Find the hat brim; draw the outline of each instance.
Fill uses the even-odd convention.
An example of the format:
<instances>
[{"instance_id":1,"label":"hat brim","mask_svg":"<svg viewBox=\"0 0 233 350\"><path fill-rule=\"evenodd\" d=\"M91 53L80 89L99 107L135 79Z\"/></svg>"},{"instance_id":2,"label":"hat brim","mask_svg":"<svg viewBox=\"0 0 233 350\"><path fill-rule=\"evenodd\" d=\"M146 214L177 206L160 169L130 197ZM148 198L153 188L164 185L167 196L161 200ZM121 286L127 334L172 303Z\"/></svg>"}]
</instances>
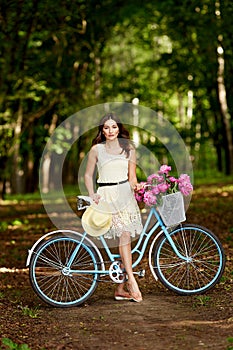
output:
<instances>
[{"instance_id":1,"label":"hat brim","mask_svg":"<svg viewBox=\"0 0 233 350\"><path fill-rule=\"evenodd\" d=\"M108 205L106 202L99 202L99 204L97 204L93 203L89 208L87 208L82 217L82 225L85 231L90 235L96 237L103 235L108 232L112 224L112 214ZM101 218L100 223L101 224L98 224L98 218Z\"/></svg>"}]
</instances>

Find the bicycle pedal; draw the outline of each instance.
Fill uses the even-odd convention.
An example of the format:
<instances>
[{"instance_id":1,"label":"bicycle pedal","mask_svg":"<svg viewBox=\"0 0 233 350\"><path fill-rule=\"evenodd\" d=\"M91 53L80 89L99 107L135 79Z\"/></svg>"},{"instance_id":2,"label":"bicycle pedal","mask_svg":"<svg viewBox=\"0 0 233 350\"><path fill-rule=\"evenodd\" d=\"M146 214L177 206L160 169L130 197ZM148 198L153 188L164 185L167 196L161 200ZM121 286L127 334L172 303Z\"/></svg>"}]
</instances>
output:
<instances>
[{"instance_id":1,"label":"bicycle pedal","mask_svg":"<svg viewBox=\"0 0 233 350\"><path fill-rule=\"evenodd\" d=\"M141 278L145 277L145 269L141 270L140 270L138 275L140 279Z\"/></svg>"},{"instance_id":2,"label":"bicycle pedal","mask_svg":"<svg viewBox=\"0 0 233 350\"><path fill-rule=\"evenodd\" d=\"M138 275L139 278L143 278L145 275L145 269L141 270L137 272L133 272L133 273Z\"/></svg>"}]
</instances>

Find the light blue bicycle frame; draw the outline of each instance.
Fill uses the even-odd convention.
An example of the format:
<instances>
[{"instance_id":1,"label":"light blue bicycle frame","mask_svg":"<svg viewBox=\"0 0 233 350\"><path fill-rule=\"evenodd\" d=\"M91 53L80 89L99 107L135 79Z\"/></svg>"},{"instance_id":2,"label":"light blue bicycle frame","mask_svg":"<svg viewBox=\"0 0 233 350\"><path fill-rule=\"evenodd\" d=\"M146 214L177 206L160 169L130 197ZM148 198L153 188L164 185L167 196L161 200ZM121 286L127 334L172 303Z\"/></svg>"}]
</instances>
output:
<instances>
[{"instance_id":1,"label":"light blue bicycle frame","mask_svg":"<svg viewBox=\"0 0 233 350\"><path fill-rule=\"evenodd\" d=\"M141 234L136 245L132 250L132 254L138 253L138 257L135 261L132 266L133 268L138 265L142 258L145 252L148 242L152 235L160 226L162 230L174 251L177 256L181 259L185 261L190 261L190 258L184 256L179 252L170 235L160 216L153 206L150 211L144 226ZM100 240L111 262L114 262L115 260L120 258L120 254L112 254L103 236L100 236ZM70 268L78 252L81 245L86 243L84 241L87 234L85 231L81 240L73 252L66 267ZM81 274L109 274L109 270L71 270L74 272ZM157 219L157 221L154 226L150 229L148 233L146 231L153 216Z\"/></svg>"}]
</instances>

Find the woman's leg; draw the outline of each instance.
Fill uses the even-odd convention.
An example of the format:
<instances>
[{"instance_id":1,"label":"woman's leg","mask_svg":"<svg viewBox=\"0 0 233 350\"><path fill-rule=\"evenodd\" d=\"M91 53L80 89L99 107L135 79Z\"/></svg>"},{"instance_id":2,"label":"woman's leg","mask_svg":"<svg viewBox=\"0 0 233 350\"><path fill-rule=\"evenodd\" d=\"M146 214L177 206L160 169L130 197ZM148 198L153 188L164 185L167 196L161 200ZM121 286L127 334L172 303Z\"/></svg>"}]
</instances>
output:
<instances>
[{"instance_id":1,"label":"woman's leg","mask_svg":"<svg viewBox=\"0 0 233 350\"><path fill-rule=\"evenodd\" d=\"M135 278L133 274L132 265L131 241L130 233L126 232L123 232L120 238L119 247L119 252L125 269L128 276L128 288L131 295L135 301L141 301L142 299L141 293ZM122 284L118 287L122 289L123 289L123 285Z\"/></svg>"}]
</instances>

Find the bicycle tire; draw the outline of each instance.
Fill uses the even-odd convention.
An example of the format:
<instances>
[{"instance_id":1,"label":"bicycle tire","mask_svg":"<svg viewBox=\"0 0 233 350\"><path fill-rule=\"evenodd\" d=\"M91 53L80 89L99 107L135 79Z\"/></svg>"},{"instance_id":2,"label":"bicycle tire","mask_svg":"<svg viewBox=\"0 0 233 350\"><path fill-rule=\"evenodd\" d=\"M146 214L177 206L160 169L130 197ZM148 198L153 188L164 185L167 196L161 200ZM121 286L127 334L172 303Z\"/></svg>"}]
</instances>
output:
<instances>
[{"instance_id":1,"label":"bicycle tire","mask_svg":"<svg viewBox=\"0 0 233 350\"><path fill-rule=\"evenodd\" d=\"M176 228L169 233L178 250L182 255L190 258L190 261L185 261L177 256L174 251L167 238L163 235L160 239L155 249L154 256L154 267L157 276L164 286L180 295L201 294L213 288L219 281L223 274L225 266L225 254L221 243L217 237L209 230L201 226L186 224Z\"/></svg>"},{"instance_id":2,"label":"bicycle tire","mask_svg":"<svg viewBox=\"0 0 233 350\"><path fill-rule=\"evenodd\" d=\"M94 293L98 283L98 274L96 273L79 274L74 272L74 270L98 270L98 259L93 249L85 244L80 242L77 238L61 235L49 239L40 245L33 254L29 268L29 276L32 287L36 294L46 303L52 306L59 307L69 307L81 305ZM80 245L79 251L69 269L67 268L67 264L72 253L77 245Z\"/></svg>"}]
</instances>

